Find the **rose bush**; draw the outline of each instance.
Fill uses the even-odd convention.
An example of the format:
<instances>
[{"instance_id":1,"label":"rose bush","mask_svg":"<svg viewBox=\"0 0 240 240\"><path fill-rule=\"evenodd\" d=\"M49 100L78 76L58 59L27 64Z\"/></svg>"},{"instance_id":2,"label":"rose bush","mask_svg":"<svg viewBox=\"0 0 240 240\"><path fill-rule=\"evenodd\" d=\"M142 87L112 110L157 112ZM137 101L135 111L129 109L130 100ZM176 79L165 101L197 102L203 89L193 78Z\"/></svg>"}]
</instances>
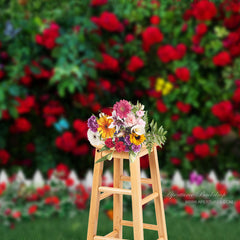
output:
<instances>
[{"instance_id":1,"label":"rose bush","mask_svg":"<svg viewBox=\"0 0 240 240\"><path fill-rule=\"evenodd\" d=\"M159 156L161 167L170 172L179 167L186 176L193 168L203 173L213 168L221 175L228 169L239 169L240 165L239 139L240 129L239 95L240 83L240 4L236 1L214 1L201 0L188 3L177 1L125 1L95 0L78 2L74 0L61 2L59 6L52 2L41 5L40 1L9 4L1 0L2 8L0 26L0 104L1 121L0 148L0 166L14 172L20 165L29 176L37 167L44 172L61 161L76 169L83 176L87 168L92 167L93 161L92 151L86 140L86 120L93 111L96 115L99 110L106 111L108 106L121 99L126 99L135 103L138 98L146 107L152 117L168 129L168 142Z\"/></svg>"}]
</instances>

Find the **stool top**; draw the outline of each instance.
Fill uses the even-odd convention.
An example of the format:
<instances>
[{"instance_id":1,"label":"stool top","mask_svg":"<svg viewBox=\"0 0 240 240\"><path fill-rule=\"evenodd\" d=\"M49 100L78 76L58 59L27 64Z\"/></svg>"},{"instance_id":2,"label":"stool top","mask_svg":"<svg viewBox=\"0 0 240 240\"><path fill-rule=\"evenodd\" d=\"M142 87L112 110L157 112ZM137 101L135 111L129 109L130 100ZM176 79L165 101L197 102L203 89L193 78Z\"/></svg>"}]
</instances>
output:
<instances>
[{"instance_id":1,"label":"stool top","mask_svg":"<svg viewBox=\"0 0 240 240\"><path fill-rule=\"evenodd\" d=\"M107 150L100 152L102 153L102 157L107 155L108 154L113 153L112 158L129 159L129 153L127 152L118 152L115 150ZM143 145L140 152L139 153L137 157L141 157L147 155L148 153L148 149L147 151L146 145ZM98 152L104 145L99 145L98 146L94 146ZM153 152L154 147L158 146L156 145L158 144L154 144L154 146L152 150Z\"/></svg>"}]
</instances>

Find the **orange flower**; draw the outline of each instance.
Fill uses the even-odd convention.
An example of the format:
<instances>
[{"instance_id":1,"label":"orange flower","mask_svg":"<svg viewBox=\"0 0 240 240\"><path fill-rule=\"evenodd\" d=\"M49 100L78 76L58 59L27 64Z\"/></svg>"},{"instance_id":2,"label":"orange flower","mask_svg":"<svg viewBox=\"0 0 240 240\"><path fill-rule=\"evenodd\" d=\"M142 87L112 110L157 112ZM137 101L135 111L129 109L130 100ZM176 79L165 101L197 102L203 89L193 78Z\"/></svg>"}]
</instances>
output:
<instances>
[{"instance_id":1,"label":"orange flower","mask_svg":"<svg viewBox=\"0 0 240 240\"><path fill-rule=\"evenodd\" d=\"M103 116L99 119L97 120L98 126L99 124L98 130L101 135L101 136L103 139L108 138L112 138L114 134L115 130L115 128L109 128L110 124L114 121L112 119L108 119L106 115Z\"/></svg>"}]
</instances>

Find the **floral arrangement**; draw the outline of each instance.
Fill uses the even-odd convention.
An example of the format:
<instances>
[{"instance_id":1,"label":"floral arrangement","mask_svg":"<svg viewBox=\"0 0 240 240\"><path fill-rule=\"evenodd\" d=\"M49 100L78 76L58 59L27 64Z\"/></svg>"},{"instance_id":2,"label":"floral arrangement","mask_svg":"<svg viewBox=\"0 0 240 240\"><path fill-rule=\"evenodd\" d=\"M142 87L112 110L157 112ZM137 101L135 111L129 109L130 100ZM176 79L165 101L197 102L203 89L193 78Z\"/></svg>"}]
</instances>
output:
<instances>
[{"instance_id":1,"label":"floral arrangement","mask_svg":"<svg viewBox=\"0 0 240 240\"><path fill-rule=\"evenodd\" d=\"M89 128L87 133L89 142L94 146L102 146L100 151L111 150L111 152L97 161L111 160L112 158L113 151L122 152L129 152L130 161L134 161L144 144L148 150L149 154L150 154L152 148L155 143L161 147L165 142L166 138L165 136L166 132L161 125L158 129L157 123L153 120L149 125L148 122L148 118L147 111L144 110L144 106L139 102L135 105L130 102L126 100L121 100L115 103L110 116L102 112L99 114L99 118L93 115L88 119L88 126Z\"/></svg>"}]
</instances>

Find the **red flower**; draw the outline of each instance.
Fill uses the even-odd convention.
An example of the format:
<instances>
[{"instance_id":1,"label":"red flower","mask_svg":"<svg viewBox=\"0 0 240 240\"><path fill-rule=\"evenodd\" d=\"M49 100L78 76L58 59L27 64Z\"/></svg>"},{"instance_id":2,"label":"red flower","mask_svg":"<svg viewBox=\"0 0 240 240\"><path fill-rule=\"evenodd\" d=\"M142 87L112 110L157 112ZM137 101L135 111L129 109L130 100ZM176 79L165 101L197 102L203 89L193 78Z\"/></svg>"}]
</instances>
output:
<instances>
[{"instance_id":1,"label":"red flower","mask_svg":"<svg viewBox=\"0 0 240 240\"><path fill-rule=\"evenodd\" d=\"M106 11L104 12L102 12L98 20L99 25L104 29L110 32L121 31L123 30L123 26L122 25L114 14Z\"/></svg>"},{"instance_id":2,"label":"red flower","mask_svg":"<svg viewBox=\"0 0 240 240\"><path fill-rule=\"evenodd\" d=\"M207 219L211 216L208 215L210 214L206 212L201 212L201 218L203 219Z\"/></svg>"},{"instance_id":3,"label":"red flower","mask_svg":"<svg viewBox=\"0 0 240 240\"><path fill-rule=\"evenodd\" d=\"M218 213L215 209L211 209L211 211L210 211L212 216L217 216L218 214Z\"/></svg>"},{"instance_id":4,"label":"red flower","mask_svg":"<svg viewBox=\"0 0 240 240\"><path fill-rule=\"evenodd\" d=\"M181 164L181 160L180 159L175 157L171 157L170 159L172 163L172 164L176 165L180 165Z\"/></svg>"},{"instance_id":5,"label":"red flower","mask_svg":"<svg viewBox=\"0 0 240 240\"><path fill-rule=\"evenodd\" d=\"M105 145L109 148L115 147L114 146L114 144L111 138L109 138L105 141Z\"/></svg>"},{"instance_id":6,"label":"red flower","mask_svg":"<svg viewBox=\"0 0 240 240\"><path fill-rule=\"evenodd\" d=\"M28 143L26 146L26 152L27 150L30 154L31 153L35 152L35 145L32 143Z\"/></svg>"},{"instance_id":7,"label":"red flower","mask_svg":"<svg viewBox=\"0 0 240 240\"><path fill-rule=\"evenodd\" d=\"M213 58L213 63L217 66L223 66L227 65L231 63L231 58L228 52L224 51L221 52L215 56Z\"/></svg>"},{"instance_id":8,"label":"red flower","mask_svg":"<svg viewBox=\"0 0 240 240\"><path fill-rule=\"evenodd\" d=\"M150 19L150 23L154 25L158 25L160 22L160 17L156 15L152 16Z\"/></svg>"},{"instance_id":9,"label":"red flower","mask_svg":"<svg viewBox=\"0 0 240 240\"><path fill-rule=\"evenodd\" d=\"M73 124L73 128L79 133L78 137L80 138L84 138L87 139L87 133L88 129L87 122L79 119L75 119L77 120L74 120Z\"/></svg>"},{"instance_id":10,"label":"red flower","mask_svg":"<svg viewBox=\"0 0 240 240\"><path fill-rule=\"evenodd\" d=\"M164 113L168 111L168 109L166 105L164 104L162 100L157 100L157 106L156 106L158 111L161 113Z\"/></svg>"},{"instance_id":11,"label":"red flower","mask_svg":"<svg viewBox=\"0 0 240 240\"><path fill-rule=\"evenodd\" d=\"M129 72L135 72L140 69L144 66L144 63L142 59L137 56L132 56L128 65L127 68Z\"/></svg>"},{"instance_id":12,"label":"red flower","mask_svg":"<svg viewBox=\"0 0 240 240\"><path fill-rule=\"evenodd\" d=\"M0 69L0 79L2 79L4 77L5 73L4 71Z\"/></svg>"},{"instance_id":13,"label":"red flower","mask_svg":"<svg viewBox=\"0 0 240 240\"><path fill-rule=\"evenodd\" d=\"M20 211L16 211L12 213L12 217L15 219L19 219L21 216L21 212Z\"/></svg>"},{"instance_id":14,"label":"red flower","mask_svg":"<svg viewBox=\"0 0 240 240\"><path fill-rule=\"evenodd\" d=\"M197 126L193 128L192 133L195 138L201 140L206 140L207 138L206 134L204 130L201 126Z\"/></svg>"},{"instance_id":15,"label":"red flower","mask_svg":"<svg viewBox=\"0 0 240 240\"><path fill-rule=\"evenodd\" d=\"M149 160L148 155L144 155L144 156L140 158L140 163L141 169L148 169L149 167Z\"/></svg>"},{"instance_id":16,"label":"red flower","mask_svg":"<svg viewBox=\"0 0 240 240\"><path fill-rule=\"evenodd\" d=\"M22 77L21 76L20 81L21 83L27 86L31 84L32 80L33 79L29 76L27 75Z\"/></svg>"},{"instance_id":17,"label":"red flower","mask_svg":"<svg viewBox=\"0 0 240 240\"><path fill-rule=\"evenodd\" d=\"M205 139L209 139L215 136L216 132L216 129L214 127L210 126L208 126L205 131L207 138Z\"/></svg>"},{"instance_id":18,"label":"red flower","mask_svg":"<svg viewBox=\"0 0 240 240\"><path fill-rule=\"evenodd\" d=\"M89 153L89 149L88 144L85 143L81 144L82 145L76 147L73 151L73 154L76 155L87 155Z\"/></svg>"},{"instance_id":19,"label":"red flower","mask_svg":"<svg viewBox=\"0 0 240 240\"><path fill-rule=\"evenodd\" d=\"M38 34L36 35L35 39L37 44L44 46L49 49L53 49L56 45L56 40L59 36L60 35L59 30L59 26L55 23L51 23L49 27L44 30L42 35Z\"/></svg>"},{"instance_id":20,"label":"red flower","mask_svg":"<svg viewBox=\"0 0 240 240\"><path fill-rule=\"evenodd\" d=\"M187 114L191 109L191 105L190 104L186 104L182 102L178 101L176 105L179 110L180 111Z\"/></svg>"},{"instance_id":21,"label":"red flower","mask_svg":"<svg viewBox=\"0 0 240 240\"><path fill-rule=\"evenodd\" d=\"M101 63L97 63L97 67L101 70L117 71L119 70L119 66L118 61L114 58L107 54L103 53L102 56L102 61Z\"/></svg>"},{"instance_id":22,"label":"red flower","mask_svg":"<svg viewBox=\"0 0 240 240\"><path fill-rule=\"evenodd\" d=\"M214 115L218 118L220 119L218 120L224 121L228 120L232 115L233 114L232 112L233 108L231 102L227 100L225 101L223 101L218 103L213 106L211 110L213 114Z\"/></svg>"},{"instance_id":23,"label":"red flower","mask_svg":"<svg viewBox=\"0 0 240 240\"><path fill-rule=\"evenodd\" d=\"M62 150L66 152L70 152L74 150L76 146L76 140L71 132L66 131L62 136L57 137L55 142L57 147Z\"/></svg>"},{"instance_id":24,"label":"red flower","mask_svg":"<svg viewBox=\"0 0 240 240\"><path fill-rule=\"evenodd\" d=\"M231 130L231 126L228 124L223 124L219 126L216 128L216 130L218 135L223 136L228 134Z\"/></svg>"},{"instance_id":25,"label":"red flower","mask_svg":"<svg viewBox=\"0 0 240 240\"><path fill-rule=\"evenodd\" d=\"M240 103L240 88L237 88L234 93L233 98L232 98L234 102L239 103Z\"/></svg>"},{"instance_id":26,"label":"red flower","mask_svg":"<svg viewBox=\"0 0 240 240\"><path fill-rule=\"evenodd\" d=\"M44 203L47 205L59 205L60 201L58 197L56 196L52 196L45 198Z\"/></svg>"},{"instance_id":27,"label":"red flower","mask_svg":"<svg viewBox=\"0 0 240 240\"><path fill-rule=\"evenodd\" d=\"M240 214L240 200L237 200L235 203L235 208L238 214Z\"/></svg>"},{"instance_id":28,"label":"red flower","mask_svg":"<svg viewBox=\"0 0 240 240\"><path fill-rule=\"evenodd\" d=\"M193 215L194 214L194 210L191 206L187 205L184 207L185 212L189 215Z\"/></svg>"},{"instance_id":29,"label":"red flower","mask_svg":"<svg viewBox=\"0 0 240 240\"><path fill-rule=\"evenodd\" d=\"M210 155L210 149L207 143L202 143L204 144L198 144L194 147L194 151L196 155L202 158L204 158Z\"/></svg>"},{"instance_id":30,"label":"red flower","mask_svg":"<svg viewBox=\"0 0 240 240\"><path fill-rule=\"evenodd\" d=\"M165 208L166 207L169 205L176 205L177 203L177 199L172 197L165 197L163 200Z\"/></svg>"},{"instance_id":31,"label":"red flower","mask_svg":"<svg viewBox=\"0 0 240 240\"><path fill-rule=\"evenodd\" d=\"M173 46L169 45L164 45L166 46L160 46L158 49L157 54L159 58L162 62L167 63L169 62L177 59L178 55L177 51L175 50Z\"/></svg>"},{"instance_id":32,"label":"red flower","mask_svg":"<svg viewBox=\"0 0 240 240\"><path fill-rule=\"evenodd\" d=\"M174 60L179 60L183 58L185 56L187 48L185 44L181 43L176 46L177 55Z\"/></svg>"},{"instance_id":33,"label":"red flower","mask_svg":"<svg viewBox=\"0 0 240 240\"><path fill-rule=\"evenodd\" d=\"M74 185L74 180L71 178L69 178L65 180L65 183L67 187L70 187Z\"/></svg>"},{"instance_id":34,"label":"red flower","mask_svg":"<svg viewBox=\"0 0 240 240\"><path fill-rule=\"evenodd\" d=\"M158 43L160 43L163 39L163 35L160 30L157 27L153 26L149 26L151 27L147 27L142 33L143 44L143 48L145 51L149 51L150 47L155 44Z\"/></svg>"},{"instance_id":35,"label":"red flower","mask_svg":"<svg viewBox=\"0 0 240 240\"><path fill-rule=\"evenodd\" d=\"M193 10L193 15L196 19L204 21L210 20L217 15L217 10L215 4L213 2L206 0L200 0L194 5Z\"/></svg>"},{"instance_id":36,"label":"red flower","mask_svg":"<svg viewBox=\"0 0 240 240\"><path fill-rule=\"evenodd\" d=\"M125 38L125 42L128 42L126 43L133 41L135 39L134 35L130 34L127 34Z\"/></svg>"},{"instance_id":37,"label":"red flower","mask_svg":"<svg viewBox=\"0 0 240 240\"><path fill-rule=\"evenodd\" d=\"M6 189L6 183L5 182L1 182L0 185L0 197Z\"/></svg>"},{"instance_id":38,"label":"red flower","mask_svg":"<svg viewBox=\"0 0 240 240\"><path fill-rule=\"evenodd\" d=\"M37 205L33 205L29 207L28 212L29 215L32 215L37 211L38 207Z\"/></svg>"},{"instance_id":39,"label":"red flower","mask_svg":"<svg viewBox=\"0 0 240 240\"><path fill-rule=\"evenodd\" d=\"M185 82L187 82L190 78L190 72L188 68L186 67L180 67L182 68L177 68L175 71L176 76L181 80Z\"/></svg>"},{"instance_id":40,"label":"red flower","mask_svg":"<svg viewBox=\"0 0 240 240\"><path fill-rule=\"evenodd\" d=\"M117 152L123 152L125 149L125 144L121 141L119 141L115 143L115 148Z\"/></svg>"},{"instance_id":41,"label":"red flower","mask_svg":"<svg viewBox=\"0 0 240 240\"><path fill-rule=\"evenodd\" d=\"M99 6L107 4L108 0L91 0L91 6L96 7L94 6Z\"/></svg>"},{"instance_id":42,"label":"red flower","mask_svg":"<svg viewBox=\"0 0 240 240\"><path fill-rule=\"evenodd\" d=\"M8 163L10 156L10 155L6 150L2 149L0 149L0 163L5 165L6 164Z\"/></svg>"},{"instance_id":43,"label":"red flower","mask_svg":"<svg viewBox=\"0 0 240 240\"><path fill-rule=\"evenodd\" d=\"M205 34L206 33L208 29L206 24L204 23L199 23L196 28L196 34L201 36Z\"/></svg>"},{"instance_id":44,"label":"red flower","mask_svg":"<svg viewBox=\"0 0 240 240\"><path fill-rule=\"evenodd\" d=\"M11 129L11 131L15 133L28 132L31 128L32 127L30 122L25 118L21 117L21 118L16 119L14 124Z\"/></svg>"},{"instance_id":45,"label":"red flower","mask_svg":"<svg viewBox=\"0 0 240 240\"><path fill-rule=\"evenodd\" d=\"M226 185L219 183L216 184L216 189L218 193L222 196L225 196L227 193L228 192L227 189Z\"/></svg>"},{"instance_id":46,"label":"red flower","mask_svg":"<svg viewBox=\"0 0 240 240\"><path fill-rule=\"evenodd\" d=\"M27 96L25 99L17 98L16 99L18 103L17 110L19 114L22 114L30 112L31 108L33 108L35 104L35 97L33 96Z\"/></svg>"},{"instance_id":47,"label":"red flower","mask_svg":"<svg viewBox=\"0 0 240 240\"><path fill-rule=\"evenodd\" d=\"M188 152L187 154L186 152L185 158L186 156L187 160L191 162L195 160L195 156L194 153Z\"/></svg>"}]
</instances>

